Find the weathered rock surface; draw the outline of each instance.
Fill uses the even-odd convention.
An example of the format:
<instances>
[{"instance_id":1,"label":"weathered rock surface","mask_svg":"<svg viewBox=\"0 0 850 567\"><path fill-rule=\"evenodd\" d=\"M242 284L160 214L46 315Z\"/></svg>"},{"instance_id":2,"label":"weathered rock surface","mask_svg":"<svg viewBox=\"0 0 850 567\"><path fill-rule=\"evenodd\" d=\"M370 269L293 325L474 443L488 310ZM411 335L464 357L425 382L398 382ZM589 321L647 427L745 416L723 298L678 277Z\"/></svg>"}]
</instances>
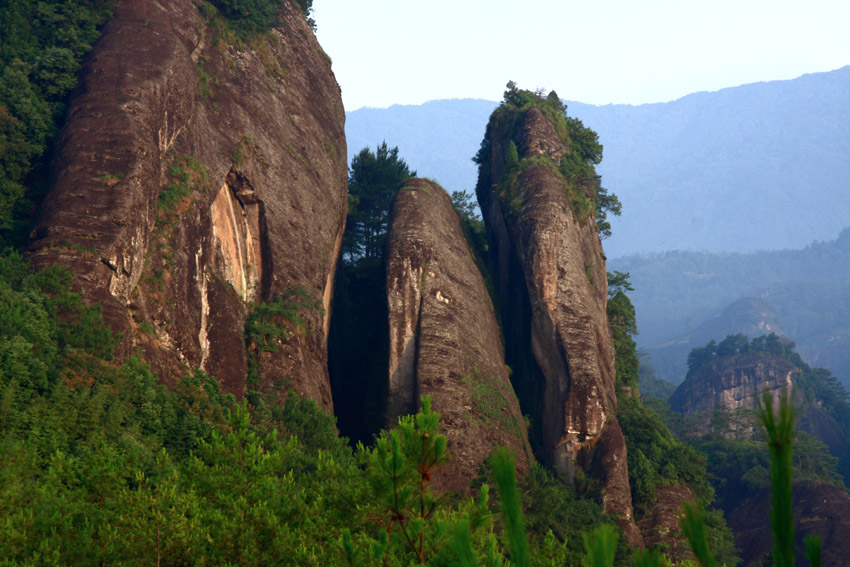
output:
<instances>
[{"instance_id":1,"label":"weathered rock surface","mask_svg":"<svg viewBox=\"0 0 850 567\"><path fill-rule=\"evenodd\" d=\"M739 355L723 358L706 365L690 375L686 379L674 392L670 399L670 408L687 416L704 416L705 434L711 430L709 419L711 412L716 408L723 408L734 414L740 410L754 410L758 408L763 392L768 391L777 397L782 390L792 388L792 374L796 369L793 364L783 359L763 353L751 355ZM729 434L737 437L751 435L755 430L751 419L744 419L740 421L731 420Z\"/></svg>"},{"instance_id":2,"label":"weathered rock surface","mask_svg":"<svg viewBox=\"0 0 850 567\"><path fill-rule=\"evenodd\" d=\"M809 563L803 556L804 547L803 540L809 533L821 537L822 553L822 566L827 567L842 567L847 565L850 554L850 495L836 487L825 483L801 482L794 485L792 502L795 520L795 546L797 550L796 563L802 566ZM769 522L770 492L766 489L754 495L728 516L729 526L735 534L735 545L740 551L745 567L760 565L773 548L773 537Z\"/></svg>"},{"instance_id":3,"label":"weathered rock surface","mask_svg":"<svg viewBox=\"0 0 850 567\"><path fill-rule=\"evenodd\" d=\"M392 424L399 415L415 412L420 396L432 396L432 408L442 415L442 424L453 458L439 481L445 489L467 491L469 480L478 474L478 469L495 447L506 445L516 454L518 474L524 476L532 459L524 421L505 366L500 333L487 290L464 237L458 218L445 191L426 180L413 179L398 193L392 214L387 244L387 288L389 312L390 349L387 418Z\"/></svg>"},{"instance_id":4,"label":"weathered rock surface","mask_svg":"<svg viewBox=\"0 0 850 567\"><path fill-rule=\"evenodd\" d=\"M239 49L207 23L192 0L123 0L85 64L58 145L53 182L34 233L29 255L36 265L60 264L69 268L85 298L102 304L107 324L124 336L117 353L123 358L139 348L167 382L198 366L219 379L225 391L240 395L248 389L273 390L283 380L327 409L332 405L326 366L326 339L333 275L346 214L346 154L343 105L329 63L297 8L287 2L280 27ZM325 307L301 310L304 326L294 326L280 318L275 323L291 327L276 352L249 352L245 339L245 322L253 303L272 300L296 289ZM260 358L257 384L245 384L249 355Z\"/></svg>"},{"instance_id":5,"label":"weathered rock surface","mask_svg":"<svg viewBox=\"0 0 850 567\"><path fill-rule=\"evenodd\" d=\"M638 523L646 547L651 548L657 546L661 549L666 549L665 553L677 564L681 561L688 560L695 561L688 542L682 532L679 521L683 516L683 503L689 503L695 506L695 499L693 493L686 485L679 484L673 485L661 484L656 487L656 495L654 503Z\"/></svg>"},{"instance_id":6,"label":"weathered rock surface","mask_svg":"<svg viewBox=\"0 0 850 567\"><path fill-rule=\"evenodd\" d=\"M614 346L606 315L607 288L606 269L601 243L592 218L580 220L574 216L564 184L553 169L568 150L553 126L537 108L531 108L514 121L496 112L489 125L490 167L479 181L492 188L487 192L478 191L492 252L496 259L494 272L500 297L508 360L514 370L514 382L520 397L537 407L523 409L540 418L539 442L546 460L570 479L578 466L601 480L604 509L620 519L629 541L636 544L641 539L633 520L624 440L616 418ZM548 155L554 167L540 161L520 170L510 201L498 193L505 166L506 149L513 140L521 159Z\"/></svg>"}]
</instances>

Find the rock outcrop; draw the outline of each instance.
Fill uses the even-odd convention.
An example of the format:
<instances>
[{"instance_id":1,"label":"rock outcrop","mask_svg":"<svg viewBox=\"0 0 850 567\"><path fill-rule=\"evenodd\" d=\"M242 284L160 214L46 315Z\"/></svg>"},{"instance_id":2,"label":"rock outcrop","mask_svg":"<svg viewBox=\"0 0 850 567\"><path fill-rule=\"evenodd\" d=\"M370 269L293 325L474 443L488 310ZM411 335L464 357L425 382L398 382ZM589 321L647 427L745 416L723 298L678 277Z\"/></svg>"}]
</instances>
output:
<instances>
[{"instance_id":1,"label":"rock outcrop","mask_svg":"<svg viewBox=\"0 0 850 567\"><path fill-rule=\"evenodd\" d=\"M720 359L695 371L675 390L670 399L670 408L687 416L703 416L704 433L711 432L710 415L715 408L722 408L732 415L741 414L742 420L732 420L729 425L729 434L736 437L752 435L755 430L750 411L758 408L763 392L768 391L777 397L782 390L793 388L792 375L796 370L793 364L781 358L764 353L750 355L737 355Z\"/></svg>"},{"instance_id":2,"label":"rock outcrop","mask_svg":"<svg viewBox=\"0 0 850 567\"><path fill-rule=\"evenodd\" d=\"M123 0L85 63L58 145L52 185L43 206L29 254L35 265L59 264L71 269L75 285L89 301L101 303L107 324L123 336L117 354L124 358L139 349L167 382L198 366L220 380L224 390L241 396L249 390L276 390L285 382L329 410L332 405L326 365L326 340L333 276L345 220L347 171L343 105L329 62L294 3L285 3L279 28L239 46L224 28L210 25L192 0ZM299 320L293 321L272 312L269 322L283 328L280 335L260 337L246 345L245 324L255 304L276 302L281 296L299 302ZM252 369L252 383L245 383L250 361Z\"/></svg>"},{"instance_id":3,"label":"rock outcrop","mask_svg":"<svg viewBox=\"0 0 850 567\"><path fill-rule=\"evenodd\" d=\"M625 443L617 421L613 341L606 315L607 287L605 259L593 217L577 215L573 209L570 192L558 170L559 160L572 151L549 119L536 107L522 111L504 106L494 112L487 129L477 190L495 263L493 272L500 298L507 359L514 371L514 383L525 411L539 417L539 427L534 433L542 457L571 481L578 466L601 483L600 493L605 510L619 518L630 543L640 543L640 536L633 522ZM516 147L519 161L513 171L506 171L506 156L512 145Z\"/></svg>"},{"instance_id":4,"label":"rock outcrop","mask_svg":"<svg viewBox=\"0 0 850 567\"><path fill-rule=\"evenodd\" d=\"M524 475L533 459L528 443L525 423L508 376L499 329L488 293L465 239L450 199L443 189L426 180L413 179L396 196L388 235L386 268L390 343L387 418L392 424L398 416L416 411L420 396L431 396L433 409L442 415L441 423L453 458L438 481L444 489L466 491L480 466L496 446L507 446L516 454L518 475Z\"/></svg>"}]
</instances>

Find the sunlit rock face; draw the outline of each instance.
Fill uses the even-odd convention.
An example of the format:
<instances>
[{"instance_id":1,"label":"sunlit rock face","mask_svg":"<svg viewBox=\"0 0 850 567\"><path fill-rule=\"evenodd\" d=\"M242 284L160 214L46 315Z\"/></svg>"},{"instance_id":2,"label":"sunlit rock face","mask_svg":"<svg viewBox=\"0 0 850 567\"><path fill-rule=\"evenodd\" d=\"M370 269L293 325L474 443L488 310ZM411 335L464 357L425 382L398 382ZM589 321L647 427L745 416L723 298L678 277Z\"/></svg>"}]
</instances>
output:
<instances>
[{"instance_id":1,"label":"sunlit rock face","mask_svg":"<svg viewBox=\"0 0 850 567\"><path fill-rule=\"evenodd\" d=\"M58 143L53 179L28 255L37 266L57 264L70 268L76 286L88 300L100 302L108 325L123 335L117 354L122 358L140 350L167 383L175 381L192 368L201 368L218 379L224 390L241 396L249 390L280 391L287 386L316 400L326 410L332 406L327 373L326 339L334 273L345 219L347 171L343 105L330 64L294 3L285 3L280 26L259 39L239 47L208 25L193 1L122 0L86 62ZM285 331L277 336L245 341L245 323L257 303L296 297L299 319L275 316L271 322Z\"/></svg>"},{"instance_id":2,"label":"sunlit rock face","mask_svg":"<svg viewBox=\"0 0 850 567\"><path fill-rule=\"evenodd\" d=\"M528 443L525 423L508 376L499 329L487 289L465 239L450 199L443 189L426 180L413 179L397 194L387 241L387 287L390 346L388 385L387 420L391 425L399 416L417 411L419 396L431 396L433 409L442 415L441 423L453 458L437 480L446 489L468 491L470 478L477 476L480 467L497 446L508 446L516 456L519 476L524 476L533 458Z\"/></svg>"},{"instance_id":3,"label":"sunlit rock face","mask_svg":"<svg viewBox=\"0 0 850 567\"><path fill-rule=\"evenodd\" d=\"M755 355L738 355L721 359L698 370L687 377L670 398L670 408L689 417L698 417L697 426L702 434L712 431L711 414L716 409L724 409L730 418L729 423L724 423L725 435L737 438L752 436L755 431L753 411L759 407L764 392L769 392L777 399L781 392L793 388L792 377L795 367L788 361L762 353Z\"/></svg>"},{"instance_id":4,"label":"sunlit rock face","mask_svg":"<svg viewBox=\"0 0 850 567\"><path fill-rule=\"evenodd\" d=\"M526 412L539 417L539 428L533 432L542 457L571 481L579 468L598 480L603 488L600 492L605 509L619 518L630 542L640 543L640 535L633 521L625 445L616 417L614 348L606 314L607 286L605 258L593 218L578 218L573 211L564 183L556 171L558 160L571 150L565 146L551 122L535 107L517 117L495 112L488 126L489 170L482 172L478 191L494 262L492 268L500 303L508 363L514 368L513 380ZM520 169L511 194L507 196L499 181L504 178L506 153L511 142L517 147L519 159L544 158ZM482 179L491 189L482 193Z\"/></svg>"}]
</instances>

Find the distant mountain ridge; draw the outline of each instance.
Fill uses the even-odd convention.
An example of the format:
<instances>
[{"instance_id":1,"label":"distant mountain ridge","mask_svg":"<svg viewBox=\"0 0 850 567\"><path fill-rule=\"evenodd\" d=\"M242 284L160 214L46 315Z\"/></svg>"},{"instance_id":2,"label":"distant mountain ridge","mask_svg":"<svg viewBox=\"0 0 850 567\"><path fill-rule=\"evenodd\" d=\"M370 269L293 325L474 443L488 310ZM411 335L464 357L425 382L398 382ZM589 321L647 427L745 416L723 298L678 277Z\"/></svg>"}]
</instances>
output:
<instances>
[{"instance_id":1,"label":"distant mountain ridge","mask_svg":"<svg viewBox=\"0 0 850 567\"><path fill-rule=\"evenodd\" d=\"M669 103L596 106L567 101L568 112L598 132L606 154L598 169L607 188L618 195L623 204L623 217L612 219L613 236L604 243L607 256L614 258L625 254L683 249L728 252L801 248L812 241L832 239L850 222L850 117L850 65L834 71L805 75L796 79L751 84L710 92L695 93ZM450 190L472 190L477 172L471 160L480 143L487 119L497 102L467 99L435 101L416 106L395 106L385 109L361 109L347 113L346 137L352 155L366 145L374 147L383 140L400 147L400 154L422 175L435 178Z\"/></svg>"},{"instance_id":2,"label":"distant mountain ridge","mask_svg":"<svg viewBox=\"0 0 850 567\"><path fill-rule=\"evenodd\" d=\"M648 349L657 374L678 384L685 375L688 351L713 339L720 340L728 334L742 333L754 337L772 332L789 337L797 343L800 354L810 365L828 368L846 385L850 386L850 240L850 229L845 229L835 240L811 244L804 249L744 254L718 254L678 251L646 255L631 255L608 261L608 269L629 272L635 289L631 294L637 313L640 346Z\"/></svg>"}]
</instances>

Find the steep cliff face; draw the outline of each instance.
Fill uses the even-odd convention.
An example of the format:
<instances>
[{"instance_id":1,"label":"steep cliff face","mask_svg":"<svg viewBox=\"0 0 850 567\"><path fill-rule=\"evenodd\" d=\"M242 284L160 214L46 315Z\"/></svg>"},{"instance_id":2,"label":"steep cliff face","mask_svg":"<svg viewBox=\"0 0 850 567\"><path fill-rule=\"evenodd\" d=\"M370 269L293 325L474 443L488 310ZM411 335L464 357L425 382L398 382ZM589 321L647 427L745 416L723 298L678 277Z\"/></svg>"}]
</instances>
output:
<instances>
[{"instance_id":1,"label":"steep cliff face","mask_svg":"<svg viewBox=\"0 0 850 567\"><path fill-rule=\"evenodd\" d=\"M452 490L468 490L470 480L495 447L508 445L516 456L519 476L525 474L532 459L524 421L505 366L499 329L485 285L470 252L449 197L442 189L426 180L413 179L398 193L392 214L387 244L387 284L390 341L387 416L390 424L398 417L415 411L420 396L432 396L432 408L443 416L441 421L453 458L440 480L442 487Z\"/></svg>"},{"instance_id":2,"label":"steep cliff face","mask_svg":"<svg viewBox=\"0 0 850 567\"><path fill-rule=\"evenodd\" d=\"M346 212L346 157L343 106L329 63L297 8L287 3L278 28L239 47L223 27L210 24L192 1L126 0L120 3L85 65L58 146L52 185L34 233L29 255L36 265L60 264L71 269L76 287L91 301L101 302L107 324L124 336L117 353L124 358L139 349L168 382L197 366L219 379L226 391L242 396L248 389L274 390L285 382L329 410L332 405L326 367L326 338L333 276ZM299 317L281 315L281 310L260 310L257 315L283 332L257 335L246 345L245 323L257 303L280 305L283 297Z\"/></svg>"},{"instance_id":3,"label":"steep cliff face","mask_svg":"<svg viewBox=\"0 0 850 567\"><path fill-rule=\"evenodd\" d=\"M514 371L514 383L527 412L540 417L540 427L535 433L543 458L571 479L579 467L601 482L604 509L620 518L628 538L636 544L641 539L633 522L625 443L616 418L616 404L613 342L606 315L607 286L605 260L593 218L578 214L563 176L558 171L558 162L571 151L550 120L536 107L521 111L501 107L491 118L483 148L488 154L478 158L488 167L480 172L478 192L495 261L493 270L500 296L507 358ZM515 147L518 164L508 163L506 157Z\"/></svg>"},{"instance_id":4,"label":"steep cliff face","mask_svg":"<svg viewBox=\"0 0 850 567\"><path fill-rule=\"evenodd\" d=\"M704 415L706 433L710 430L709 417L714 408L723 408L733 413L743 410L757 410L763 392L768 391L777 396L784 389L792 389L792 375L796 368L788 361L763 353L754 355L739 355L720 359L715 363L704 366L693 373L675 390L670 399L670 408L687 416ZM734 422L730 424L730 433L737 437L753 434L754 428L751 418L740 423Z\"/></svg>"}]
</instances>

